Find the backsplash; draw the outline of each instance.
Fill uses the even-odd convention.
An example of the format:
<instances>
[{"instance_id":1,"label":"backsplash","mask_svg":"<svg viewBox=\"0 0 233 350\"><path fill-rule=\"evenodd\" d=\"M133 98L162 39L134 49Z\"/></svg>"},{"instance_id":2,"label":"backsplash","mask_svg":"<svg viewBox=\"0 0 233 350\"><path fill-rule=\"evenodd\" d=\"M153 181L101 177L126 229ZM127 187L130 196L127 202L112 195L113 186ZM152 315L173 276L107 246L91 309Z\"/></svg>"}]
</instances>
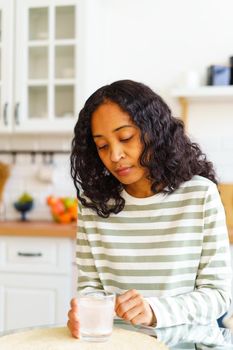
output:
<instances>
[{"instance_id":1,"label":"backsplash","mask_svg":"<svg viewBox=\"0 0 233 350\"><path fill-rule=\"evenodd\" d=\"M36 154L33 162L31 155L18 154L16 158L16 162L12 164L12 156L8 155L0 155L0 160L9 164L11 164L11 175L6 185L4 192L5 216L5 220L16 219L20 217L18 212L14 209L13 204L23 192L28 192L34 199L34 209L28 213L27 217L32 220L42 219L44 220L51 219L49 208L46 203L46 197L50 195L59 196L75 196L75 189L70 174L70 167L69 154L62 155L58 154L54 154L51 164L47 159L45 164L45 160L41 154Z\"/></svg>"},{"instance_id":2,"label":"backsplash","mask_svg":"<svg viewBox=\"0 0 233 350\"><path fill-rule=\"evenodd\" d=\"M20 215L14 208L13 204L25 190L34 197L34 209L28 213L27 217L31 220L51 220L50 208L46 205L46 197L50 195L59 196L76 196L75 189L70 174L70 152L71 136L41 136L29 136L15 135L11 137L1 134L0 145L0 150L19 150L26 149L30 151L43 150L54 150L54 155L52 159L48 153L44 158L42 154L36 154L34 158L29 154L18 154L14 163L11 154L0 154L0 161L11 164L11 175L4 190L5 220L15 219L19 219ZM197 141L201 146L202 150L207 154L209 160L213 162L219 178L220 182L233 182L233 146L232 137L229 130L226 125L229 119L220 127L214 124L210 124L211 120L207 120L211 128L213 135L211 136L205 134L206 127L199 131L198 135L194 132L200 124L201 118L197 112L195 118L190 118L190 135L193 141ZM62 150L68 152L65 154L56 154L56 150ZM217 132L213 132L216 127L219 131L217 136Z\"/></svg>"}]
</instances>

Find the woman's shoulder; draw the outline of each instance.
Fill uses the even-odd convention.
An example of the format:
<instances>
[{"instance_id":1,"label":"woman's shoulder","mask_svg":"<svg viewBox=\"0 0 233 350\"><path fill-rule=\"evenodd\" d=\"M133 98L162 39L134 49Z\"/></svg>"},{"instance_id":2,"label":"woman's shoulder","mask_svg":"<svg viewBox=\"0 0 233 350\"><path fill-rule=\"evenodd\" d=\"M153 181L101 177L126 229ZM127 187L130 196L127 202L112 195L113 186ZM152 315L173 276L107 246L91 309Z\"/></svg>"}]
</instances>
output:
<instances>
[{"instance_id":1,"label":"woman's shoulder","mask_svg":"<svg viewBox=\"0 0 233 350\"><path fill-rule=\"evenodd\" d=\"M208 188L207 189L211 187L216 188L216 184L212 181L209 179L199 175L194 175L191 179L182 183L180 187L194 187L192 186L198 187L198 186L203 188L204 187Z\"/></svg>"},{"instance_id":2,"label":"woman's shoulder","mask_svg":"<svg viewBox=\"0 0 233 350\"><path fill-rule=\"evenodd\" d=\"M180 192L186 192L201 193L204 195L206 195L208 193L214 193L219 192L215 183L209 179L202 176L196 175L189 180L184 182L180 185L180 186L177 191Z\"/></svg>"}]
</instances>

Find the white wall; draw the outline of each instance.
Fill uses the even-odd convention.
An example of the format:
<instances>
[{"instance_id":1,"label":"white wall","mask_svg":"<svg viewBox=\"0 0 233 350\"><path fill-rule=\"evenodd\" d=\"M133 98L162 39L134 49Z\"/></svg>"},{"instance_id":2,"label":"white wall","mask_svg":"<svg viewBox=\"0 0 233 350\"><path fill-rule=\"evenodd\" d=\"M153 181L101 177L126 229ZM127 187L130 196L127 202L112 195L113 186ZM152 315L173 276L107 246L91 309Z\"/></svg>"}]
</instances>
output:
<instances>
[{"instance_id":1,"label":"white wall","mask_svg":"<svg viewBox=\"0 0 233 350\"><path fill-rule=\"evenodd\" d=\"M170 94L171 88L181 83L184 73L188 71L196 71L199 75L201 83L205 83L206 75L206 68L212 64L227 64L230 56L233 56L233 35L232 24L233 0L107 0L86 0L87 4L86 31L86 89L85 93L86 97L101 85L120 79L128 78L146 83L163 96L173 110L175 116L179 117L180 109L177 102ZM221 181L226 182L233 182L233 138L232 134L233 126L233 100L232 103L196 103L191 105L188 132L192 138L200 143L203 149L214 163Z\"/></svg>"},{"instance_id":2,"label":"white wall","mask_svg":"<svg viewBox=\"0 0 233 350\"><path fill-rule=\"evenodd\" d=\"M226 63L229 55L233 55L232 41L233 43L232 19L233 2L229 0L172 0L82 0L88 3L87 24L87 69L88 87L93 89L100 84L123 78L130 78L145 81L155 89L167 90L175 84L181 73L187 70L195 70L199 72L202 78L208 65L215 63Z\"/></svg>"}]
</instances>

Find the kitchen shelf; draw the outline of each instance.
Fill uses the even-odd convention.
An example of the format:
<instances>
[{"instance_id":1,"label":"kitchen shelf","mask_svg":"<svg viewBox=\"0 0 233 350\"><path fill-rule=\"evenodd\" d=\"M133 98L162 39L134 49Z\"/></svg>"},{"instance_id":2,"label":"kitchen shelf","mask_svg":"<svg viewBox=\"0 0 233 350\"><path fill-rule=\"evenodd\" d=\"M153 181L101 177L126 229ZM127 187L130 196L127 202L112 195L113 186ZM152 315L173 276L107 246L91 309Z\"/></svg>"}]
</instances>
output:
<instances>
[{"instance_id":1,"label":"kitchen shelf","mask_svg":"<svg viewBox=\"0 0 233 350\"><path fill-rule=\"evenodd\" d=\"M233 102L233 86L202 86L195 88L178 88L171 90L171 96L177 98L178 98L181 108L181 117L184 122L185 126L187 127L188 116L189 102L216 102L220 103Z\"/></svg>"},{"instance_id":2,"label":"kitchen shelf","mask_svg":"<svg viewBox=\"0 0 233 350\"><path fill-rule=\"evenodd\" d=\"M199 99L197 100L209 98L213 99L217 98L222 101L231 100L233 101L233 86L201 86L203 87L193 88L179 88L172 90L172 96L177 97L182 97L194 100Z\"/></svg>"}]
</instances>

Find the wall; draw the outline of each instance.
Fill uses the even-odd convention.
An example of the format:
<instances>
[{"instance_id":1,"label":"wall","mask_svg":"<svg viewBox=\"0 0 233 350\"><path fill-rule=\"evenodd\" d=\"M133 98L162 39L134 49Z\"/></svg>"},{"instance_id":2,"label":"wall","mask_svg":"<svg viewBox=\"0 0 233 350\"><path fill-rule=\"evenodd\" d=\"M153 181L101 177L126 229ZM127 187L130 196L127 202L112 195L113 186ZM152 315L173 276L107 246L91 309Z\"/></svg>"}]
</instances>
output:
<instances>
[{"instance_id":1,"label":"wall","mask_svg":"<svg viewBox=\"0 0 233 350\"><path fill-rule=\"evenodd\" d=\"M144 82L161 94L171 107L175 116L180 117L180 108L176 100L170 96L171 89L181 83L183 74L188 71L194 71L198 73L202 84L205 79L206 67L212 64L226 64L229 56L233 55L233 35L232 24L233 4L232 0L129 0L81 0L86 6L83 20L85 37L80 39L81 47L83 51L82 60L83 79L80 94L82 102L97 88L104 84L109 83L115 80L128 78ZM198 141L215 165L221 181L233 182L233 139L232 135L233 125L233 103L226 104L214 102L210 103L195 103L191 104L188 132L193 139ZM49 217L43 197L51 192L55 194L64 193L75 193L69 175L69 166L68 155L55 160L56 172L61 177L52 184L44 184L36 180L36 173L40 163L39 159L36 165L22 160L13 167L12 177L8 183L6 193L7 201L12 202L22 190L27 189L33 192L37 196L38 216ZM70 149L70 143L72 135L57 137L36 136L31 137L12 137L0 135L0 149L8 149L15 145L19 148L24 148L25 143L30 148L43 147L47 144L54 149ZM12 208L8 215L16 215ZM21 174L24 180L19 180ZM9 207L13 208L10 202Z\"/></svg>"},{"instance_id":2,"label":"wall","mask_svg":"<svg viewBox=\"0 0 233 350\"><path fill-rule=\"evenodd\" d=\"M192 0L188 1L184 0L88 0L88 20L86 32L87 38L86 85L86 96L103 84L109 83L115 80L128 78L146 83L163 96L173 110L175 116L180 117L180 109L176 100L171 97L171 89L182 83L185 72L194 71L199 75L201 84L205 83L206 75L206 68L212 64L227 64L229 57L233 55L233 35L232 24L233 2L229 0ZM200 143L203 149L214 163L221 182L233 182L233 138L232 134L233 126L233 103L213 103L191 103L188 131L189 135L196 141Z\"/></svg>"}]
</instances>

